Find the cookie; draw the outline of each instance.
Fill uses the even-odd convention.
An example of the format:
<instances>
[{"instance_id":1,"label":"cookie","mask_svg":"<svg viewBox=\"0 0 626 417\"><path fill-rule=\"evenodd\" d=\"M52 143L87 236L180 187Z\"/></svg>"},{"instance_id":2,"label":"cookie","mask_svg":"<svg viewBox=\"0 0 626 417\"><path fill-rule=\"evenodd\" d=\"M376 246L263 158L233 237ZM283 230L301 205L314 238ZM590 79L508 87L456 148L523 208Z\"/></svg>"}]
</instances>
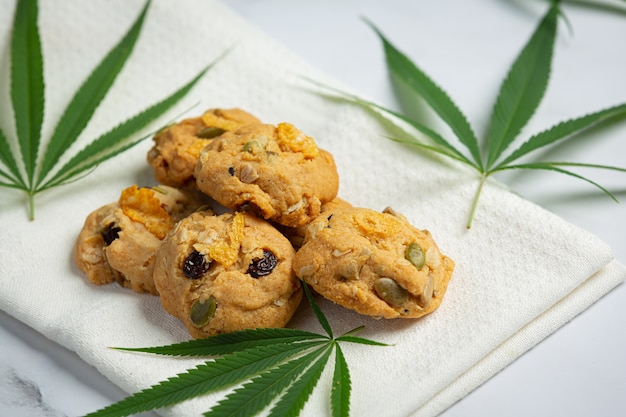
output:
<instances>
[{"instance_id":1,"label":"cookie","mask_svg":"<svg viewBox=\"0 0 626 417\"><path fill-rule=\"evenodd\" d=\"M290 241L296 250L302 246L306 232L308 224L306 225L295 228L286 227L278 225L277 227ZM338 197L322 205L320 210L320 214L328 213L328 215L333 212L347 208L352 208L352 205L348 202Z\"/></svg>"},{"instance_id":2,"label":"cookie","mask_svg":"<svg viewBox=\"0 0 626 417\"><path fill-rule=\"evenodd\" d=\"M165 240L158 251L154 274L154 280L164 309L182 321L193 338L197 338L251 328L284 327L291 318L302 298L302 287L291 268L295 252L288 240L269 223L248 213L226 213L216 216L211 213L196 212L180 222Z\"/></svg>"},{"instance_id":3,"label":"cookie","mask_svg":"<svg viewBox=\"0 0 626 417\"><path fill-rule=\"evenodd\" d=\"M234 130L247 124L260 122L256 117L238 108L231 109L211 109L205 112L201 117L189 118L165 128L153 137L154 144L147 154L147 161L154 171L154 177L160 183L179 188L195 188L196 184L194 174L194 170L197 163L200 151L214 138L227 131Z\"/></svg>"},{"instance_id":4,"label":"cookie","mask_svg":"<svg viewBox=\"0 0 626 417\"><path fill-rule=\"evenodd\" d=\"M338 210L328 215L322 214L307 227L303 246L298 250L293 263L294 272L314 288L316 292L336 303L365 315L387 318L417 318L432 312L440 305L454 268L454 261L441 253L428 231L423 231L414 227L402 216L390 210L383 213L364 208Z\"/></svg>"},{"instance_id":5,"label":"cookie","mask_svg":"<svg viewBox=\"0 0 626 417\"><path fill-rule=\"evenodd\" d=\"M122 191L119 201L104 206L91 213L86 219L75 244L73 256L76 264L89 281L97 285L107 284L116 281L121 285L139 292L157 294L152 275L156 251L167 234L178 221L204 205L199 193L180 190L165 186L150 188L139 188L135 185Z\"/></svg>"},{"instance_id":6,"label":"cookie","mask_svg":"<svg viewBox=\"0 0 626 417\"><path fill-rule=\"evenodd\" d=\"M198 188L224 206L237 211L249 211L260 217L288 227L300 227L312 221L320 212L322 205L334 199L337 195L339 180L334 160L331 154L317 146L314 140L290 124L282 123L276 126L265 124L248 125L232 132L227 132L212 141L200 154L199 162L195 172Z\"/></svg>"}]
</instances>

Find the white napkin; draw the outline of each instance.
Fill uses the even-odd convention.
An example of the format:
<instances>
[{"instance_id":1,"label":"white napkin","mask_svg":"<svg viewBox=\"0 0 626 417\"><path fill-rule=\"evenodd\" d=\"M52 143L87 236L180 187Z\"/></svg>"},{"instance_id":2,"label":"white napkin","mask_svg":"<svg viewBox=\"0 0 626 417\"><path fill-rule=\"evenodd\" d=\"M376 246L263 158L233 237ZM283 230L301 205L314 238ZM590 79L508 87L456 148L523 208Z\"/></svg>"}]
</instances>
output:
<instances>
[{"instance_id":1,"label":"white napkin","mask_svg":"<svg viewBox=\"0 0 626 417\"><path fill-rule=\"evenodd\" d=\"M321 305L337 334L365 325L363 336L394 345L387 347L344 345L353 383L352 415L403 416L434 416L455 402L624 280L626 269L613 260L610 248L595 237L519 197L492 181L486 185L472 231L464 226L478 178L464 167L416 152L382 138L383 134L402 135L398 128L357 107L317 93L300 75L330 83L334 82L308 66L214 0L160 1L152 4L136 50L82 138L88 140L177 88L230 46L233 51L211 71L179 107L179 112L198 102L186 115L195 115L210 107L242 107L269 123L289 121L314 137L319 145L334 154L340 175L340 196L358 206L381 210L388 205L407 216L415 226L430 230L443 252L455 260L457 266L444 301L438 311L420 320L373 320L320 300ZM2 189L0 205L0 308L48 337L75 352L126 391L134 392L186 369L199 361L111 351L108 346L138 347L168 344L189 338L182 324L162 310L157 296L141 295L114 285L99 287L89 284L73 264L70 250L87 214L100 206L118 199L121 190L132 184L149 185L154 181L144 158L151 144L149 139L76 183L38 196L35 222L28 222L23 195ZM143 5L143 1L107 0L85 2L67 1L41 2L40 17L47 87L44 137L48 137L63 108L84 77L129 26ZM200 415L225 394L221 391L159 412L172 416ZM325 373L304 410L304 416L328 416L329 374ZM0 0L0 50L7 50L15 1ZM300 328L322 331L305 302L292 325ZM395 392L393 408L388 406L388 392ZM0 101L8 103L8 90L3 88ZM2 127L9 126L8 116L3 114Z\"/></svg>"}]
</instances>

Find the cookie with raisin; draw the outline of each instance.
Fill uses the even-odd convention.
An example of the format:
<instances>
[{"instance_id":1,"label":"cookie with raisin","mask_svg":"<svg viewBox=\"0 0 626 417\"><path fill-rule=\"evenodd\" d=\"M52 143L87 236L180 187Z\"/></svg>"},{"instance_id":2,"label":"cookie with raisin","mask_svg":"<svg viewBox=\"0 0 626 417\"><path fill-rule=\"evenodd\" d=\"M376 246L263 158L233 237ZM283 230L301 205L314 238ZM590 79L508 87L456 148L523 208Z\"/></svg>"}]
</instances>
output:
<instances>
[{"instance_id":1,"label":"cookie with raisin","mask_svg":"<svg viewBox=\"0 0 626 417\"><path fill-rule=\"evenodd\" d=\"M260 217L288 227L299 227L305 225L319 215L322 205L334 199L337 194L339 183L338 175L334 159L330 153L318 147L314 139L288 123L281 123L276 126L267 124L248 125L232 132L227 132L214 140L202 150L195 173L198 188L224 206L237 211L249 211Z\"/></svg>"},{"instance_id":2,"label":"cookie with raisin","mask_svg":"<svg viewBox=\"0 0 626 417\"><path fill-rule=\"evenodd\" d=\"M147 161L154 171L154 177L160 183L179 188L196 188L194 172L200 152L211 140L227 131L231 131L247 124L261 123L256 117L243 110L236 108L230 109L209 109L201 117L189 118L167 127L156 134L153 139L154 144L147 154Z\"/></svg>"},{"instance_id":3,"label":"cookie with raisin","mask_svg":"<svg viewBox=\"0 0 626 417\"><path fill-rule=\"evenodd\" d=\"M389 209L382 213L364 208L354 208L335 211L331 216L321 215L307 227L303 245L297 252L293 264L294 272L324 297L336 303L365 315L387 318L417 318L433 312L441 304L455 265L452 259L442 254L429 232L415 228L402 216Z\"/></svg>"},{"instance_id":4,"label":"cookie with raisin","mask_svg":"<svg viewBox=\"0 0 626 417\"><path fill-rule=\"evenodd\" d=\"M154 273L154 280L164 309L182 321L192 337L197 338L239 330L268 327L284 327L291 318L302 298L301 283L290 268L295 252L288 240L268 222L248 213L230 212L215 216L211 213L195 212L180 222L159 248Z\"/></svg>"},{"instance_id":5,"label":"cookie with raisin","mask_svg":"<svg viewBox=\"0 0 626 417\"><path fill-rule=\"evenodd\" d=\"M196 210L206 207L201 194L197 192L180 190L166 186L150 188L140 188L135 185L123 190L118 201L101 207L88 215L75 243L73 254L75 263L90 282L99 285L107 284L116 281L121 285L139 292L157 294L152 275L156 251L167 234L177 222Z\"/></svg>"}]
</instances>

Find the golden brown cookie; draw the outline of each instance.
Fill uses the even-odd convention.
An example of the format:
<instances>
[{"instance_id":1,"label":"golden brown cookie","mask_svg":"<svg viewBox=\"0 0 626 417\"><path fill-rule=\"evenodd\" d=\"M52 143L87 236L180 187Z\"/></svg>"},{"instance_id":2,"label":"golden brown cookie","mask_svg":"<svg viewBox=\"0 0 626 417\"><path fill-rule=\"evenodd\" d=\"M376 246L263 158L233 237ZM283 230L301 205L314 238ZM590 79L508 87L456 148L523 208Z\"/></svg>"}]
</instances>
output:
<instances>
[{"instance_id":1,"label":"golden brown cookie","mask_svg":"<svg viewBox=\"0 0 626 417\"><path fill-rule=\"evenodd\" d=\"M288 323L303 297L300 282L295 276L291 268L294 251L288 240L267 222L247 213L227 213L217 216L210 213L196 212L180 222L172 233L166 238L158 252L154 273L154 279L164 309L181 320L193 337L197 338L244 329L268 327L283 327Z\"/></svg>"},{"instance_id":2,"label":"golden brown cookie","mask_svg":"<svg viewBox=\"0 0 626 417\"><path fill-rule=\"evenodd\" d=\"M420 230L410 225L405 218L390 210L382 213L363 208L337 210L329 215L322 214L307 227L304 243L295 256L293 266L295 273L324 297L336 303L365 315L388 318L417 318L434 311L441 302L454 268L454 261L441 253L429 232Z\"/></svg>"},{"instance_id":3,"label":"golden brown cookie","mask_svg":"<svg viewBox=\"0 0 626 417\"><path fill-rule=\"evenodd\" d=\"M308 224L297 228L286 227L279 225L277 227L290 241L296 250L302 246L306 232ZM347 208L352 208L351 204L338 197L329 202L322 204L320 214L328 213L328 215L333 212Z\"/></svg>"},{"instance_id":4,"label":"golden brown cookie","mask_svg":"<svg viewBox=\"0 0 626 417\"><path fill-rule=\"evenodd\" d=\"M77 266L83 271L90 282L100 285L116 281L121 285L139 292L157 293L152 277L155 254L165 236L179 220L196 210L204 206L199 193L180 190L165 186L150 188L140 188L132 186L122 191L119 201L104 206L91 213L87 218L74 246L74 259Z\"/></svg>"},{"instance_id":5,"label":"golden brown cookie","mask_svg":"<svg viewBox=\"0 0 626 417\"><path fill-rule=\"evenodd\" d=\"M197 163L200 151L214 138L227 131L234 130L247 124L260 122L256 117L238 108L231 109L209 109L200 117L186 119L162 130L153 137L154 144L147 155L148 162L154 170L155 179L160 183L180 188L195 188L196 184L194 174L194 170Z\"/></svg>"},{"instance_id":6,"label":"golden brown cookie","mask_svg":"<svg viewBox=\"0 0 626 417\"><path fill-rule=\"evenodd\" d=\"M321 206L335 198L338 190L338 175L332 155L317 146L314 139L287 123L282 123L276 126L265 124L247 125L233 132L228 132L212 141L201 153L195 173L199 189L230 209L250 211L258 216L288 227L298 227L306 224L319 215Z\"/></svg>"}]
</instances>

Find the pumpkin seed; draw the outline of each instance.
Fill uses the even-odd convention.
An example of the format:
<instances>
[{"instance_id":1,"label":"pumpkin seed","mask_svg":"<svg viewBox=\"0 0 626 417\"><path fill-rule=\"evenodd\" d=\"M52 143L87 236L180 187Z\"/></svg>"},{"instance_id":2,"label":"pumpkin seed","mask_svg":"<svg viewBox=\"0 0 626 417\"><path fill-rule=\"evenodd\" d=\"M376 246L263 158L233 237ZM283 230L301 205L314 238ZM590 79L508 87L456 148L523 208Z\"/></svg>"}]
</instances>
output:
<instances>
[{"instance_id":1,"label":"pumpkin seed","mask_svg":"<svg viewBox=\"0 0 626 417\"><path fill-rule=\"evenodd\" d=\"M347 263L340 269L339 274L336 278L343 282L350 281L357 279L359 274L359 268L357 264L353 263Z\"/></svg>"},{"instance_id":2,"label":"pumpkin seed","mask_svg":"<svg viewBox=\"0 0 626 417\"><path fill-rule=\"evenodd\" d=\"M258 140L254 139L250 141L249 141L244 144L243 150L244 152L253 153L256 151L262 151L264 150L264 146Z\"/></svg>"},{"instance_id":3,"label":"pumpkin seed","mask_svg":"<svg viewBox=\"0 0 626 417\"><path fill-rule=\"evenodd\" d=\"M214 315L216 310L217 304L215 299L212 295L208 299L203 301L199 300L195 301L191 308L190 315L190 319L194 326L199 327L205 326Z\"/></svg>"},{"instance_id":4,"label":"pumpkin seed","mask_svg":"<svg viewBox=\"0 0 626 417\"><path fill-rule=\"evenodd\" d=\"M397 307L403 306L408 300L408 291L400 286L397 282L390 278L386 277L381 277L374 282L374 289L379 297L392 306Z\"/></svg>"},{"instance_id":5,"label":"pumpkin seed","mask_svg":"<svg viewBox=\"0 0 626 417\"><path fill-rule=\"evenodd\" d=\"M425 263L425 255L423 250L419 244L415 242L411 242L407 247L405 251L405 258L413 265L419 270L421 270Z\"/></svg>"},{"instance_id":6,"label":"pumpkin seed","mask_svg":"<svg viewBox=\"0 0 626 417\"><path fill-rule=\"evenodd\" d=\"M209 126L202 129L198 132L196 136L203 139L211 139L221 135L226 132L225 131L225 130L221 128L213 126Z\"/></svg>"}]
</instances>

